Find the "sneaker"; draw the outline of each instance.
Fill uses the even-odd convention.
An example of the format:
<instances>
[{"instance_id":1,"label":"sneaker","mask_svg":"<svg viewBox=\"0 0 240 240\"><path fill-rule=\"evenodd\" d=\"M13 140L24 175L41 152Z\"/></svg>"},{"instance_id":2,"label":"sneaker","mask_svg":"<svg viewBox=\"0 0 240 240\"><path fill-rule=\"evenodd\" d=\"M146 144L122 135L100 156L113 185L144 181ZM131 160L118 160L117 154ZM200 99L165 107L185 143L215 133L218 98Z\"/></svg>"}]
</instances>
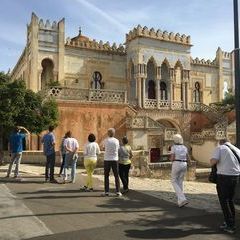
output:
<instances>
[{"instance_id":1,"label":"sneaker","mask_svg":"<svg viewBox=\"0 0 240 240\"><path fill-rule=\"evenodd\" d=\"M109 196L109 192L105 192L100 195L104 197L106 196Z\"/></svg>"},{"instance_id":2,"label":"sneaker","mask_svg":"<svg viewBox=\"0 0 240 240\"><path fill-rule=\"evenodd\" d=\"M124 189L122 193L124 194L130 191L128 190L130 189Z\"/></svg>"},{"instance_id":3,"label":"sneaker","mask_svg":"<svg viewBox=\"0 0 240 240\"><path fill-rule=\"evenodd\" d=\"M189 203L187 200L185 200L178 205L180 209L181 208L185 206Z\"/></svg>"},{"instance_id":4,"label":"sneaker","mask_svg":"<svg viewBox=\"0 0 240 240\"><path fill-rule=\"evenodd\" d=\"M226 232L228 233L233 234L235 233L235 228L233 227L228 227L228 226L222 230Z\"/></svg>"},{"instance_id":5,"label":"sneaker","mask_svg":"<svg viewBox=\"0 0 240 240\"><path fill-rule=\"evenodd\" d=\"M116 192L116 196L120 196L118 197L122 196L122 193L121 192Z\"/></svg>"},{"instance_id":6,"label":"sneaker","mask_svg":"<svg viewBox=\"0 0 240 240\"><path fill-rule=\"evenodd\" d=\"M51 182L49 183L57 183L59 182L55 179L53 179L49 181Z\"/></svg>"},{"instance_id":7,"label":"sneaker","mask_svg":"<svg viewBox=\"0 0 240 240\"><path fill-rule=\"evenodd\" d=\"M89 188L86 186L84 186L80 188L81 191L85 191Z\"/></svg>"}]
</instances>

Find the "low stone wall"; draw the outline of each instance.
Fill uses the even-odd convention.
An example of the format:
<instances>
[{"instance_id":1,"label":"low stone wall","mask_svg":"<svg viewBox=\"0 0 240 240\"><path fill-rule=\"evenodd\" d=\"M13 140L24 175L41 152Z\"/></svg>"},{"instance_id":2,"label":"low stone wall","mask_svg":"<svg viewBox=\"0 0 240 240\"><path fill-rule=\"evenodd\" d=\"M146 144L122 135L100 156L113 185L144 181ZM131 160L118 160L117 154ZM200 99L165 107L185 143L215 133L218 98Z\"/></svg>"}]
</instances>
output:
<instances>
[{"instance_id":1,"label":"low stone wall","mask_svg":"<svg viewBox=\"0 0 240 240\"><path fill-rule=\"evenodd\" d=\"M147 151L135 151L134 153L134 157L132 160L132 167L130 173L131 176L140 177L148 177L166 179L170 179L171 177L171 169L172 165L171 161L167 162L149 163L149 152ZM191 181L196 180L196 162L194 161L193 160L187 170L187 174L185 175L185 179Z\"/></svg>"},{"instance_id":2,"label":"low stone wall","mask_svg":"<svg viewBox=\"0 0 240 240\"><path fill-rule=\"evenodd\" d=\"M149 151L140 150L138 151L133 151L132 166L130 172L130 176L141 177L148 177L166 179L170 179L171 173L171 162L167 162L151 163L149 161ZM45 165L46 159L42 151L24 151L22 158L22 163L29 164ZM186 180L196 180L196 162L192 162L188 169L186 176ZM97 169L98 167L97 173L103 174L103 169L104 153L102 152L98 157ZM77 163L78 167L83 167L83 153L81 150L79 153L79 159ZM59 153L60 152L56 152L56 164L58 167L61 163L61 157ZM6 151L4 157L4 162L8 164L10 157Z\"/></svg>"}]
</instances>

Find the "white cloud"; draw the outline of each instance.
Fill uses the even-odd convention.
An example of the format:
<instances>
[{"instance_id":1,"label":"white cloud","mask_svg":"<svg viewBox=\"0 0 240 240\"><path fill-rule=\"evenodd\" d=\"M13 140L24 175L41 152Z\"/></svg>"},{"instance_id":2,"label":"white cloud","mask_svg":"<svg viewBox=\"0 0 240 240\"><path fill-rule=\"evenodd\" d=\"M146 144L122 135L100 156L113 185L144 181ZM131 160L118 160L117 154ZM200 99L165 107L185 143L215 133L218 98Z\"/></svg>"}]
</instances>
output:
<instances>
[{"instance_id":1,"label":"white cloud","mask_svg":"<svg viewBox=\"0 0 240 240\"><path fill-rule=\"evenodd\" d=\"M105 11L99 8L95 5L85 0L74 0L77 2L83 5L87 8L92 12L90 15L94 12L98 14L106 20L111 24L118 28L118 30L124 33L126 32L126 28L124 24L123 24L118 20L117 20L112 16Z\"/></svg>"}]
</instances>

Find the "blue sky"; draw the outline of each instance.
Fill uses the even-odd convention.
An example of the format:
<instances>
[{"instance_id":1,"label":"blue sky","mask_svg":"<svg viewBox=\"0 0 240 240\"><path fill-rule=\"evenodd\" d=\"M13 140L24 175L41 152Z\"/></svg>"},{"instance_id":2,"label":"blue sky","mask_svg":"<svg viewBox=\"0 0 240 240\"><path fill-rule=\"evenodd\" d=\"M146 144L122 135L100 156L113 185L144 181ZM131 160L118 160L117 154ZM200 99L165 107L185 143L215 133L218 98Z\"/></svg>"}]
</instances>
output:
<instances>
[{"instance_id":1,"label":"blue sky","mask_svg":"<svg viewBox=\"0 0 240 240\"><path fill-rule=\"evenodd\" d=\"M159 29L182 34L190 35L193 46L191 52L193 58L197 57L214 60L216 51L219 46L225 51L230 51L234 48L233 31L233 0L128 0L1 0L0 17L0 71L6 71L10 68L12 69L16 63L25 45L26 39L26 26L30 20L32 11L40 18L58 21L64 17L66 25L65 28L66 33L65 37L73 37L77 35L79 26L82 28L82 34L98 41L101 40L119 44L124 42L126 33L139 24L152 28Z\"/></svg>"}]
</instances>

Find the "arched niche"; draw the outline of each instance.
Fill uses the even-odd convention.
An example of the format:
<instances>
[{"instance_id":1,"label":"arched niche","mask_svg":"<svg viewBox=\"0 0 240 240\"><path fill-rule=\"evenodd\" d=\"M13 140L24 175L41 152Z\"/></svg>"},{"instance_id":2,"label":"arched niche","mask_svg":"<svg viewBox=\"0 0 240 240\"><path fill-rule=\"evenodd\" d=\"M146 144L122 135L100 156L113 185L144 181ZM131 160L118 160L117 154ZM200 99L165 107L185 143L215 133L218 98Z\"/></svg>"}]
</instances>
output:
<instances>
[{"instance_id":1,"label":"arched niche","mask_svg":"<svg viewBox=\"0 0 240 240\"><path fill-rule=\"evenodd\" d=\"M41 86L42 90L44 88L53 82L54 82L54 64L52 60L48 58L46 58L42 60L41 64L42 68L41 79Z\"/></svg>"}]
</instances>

